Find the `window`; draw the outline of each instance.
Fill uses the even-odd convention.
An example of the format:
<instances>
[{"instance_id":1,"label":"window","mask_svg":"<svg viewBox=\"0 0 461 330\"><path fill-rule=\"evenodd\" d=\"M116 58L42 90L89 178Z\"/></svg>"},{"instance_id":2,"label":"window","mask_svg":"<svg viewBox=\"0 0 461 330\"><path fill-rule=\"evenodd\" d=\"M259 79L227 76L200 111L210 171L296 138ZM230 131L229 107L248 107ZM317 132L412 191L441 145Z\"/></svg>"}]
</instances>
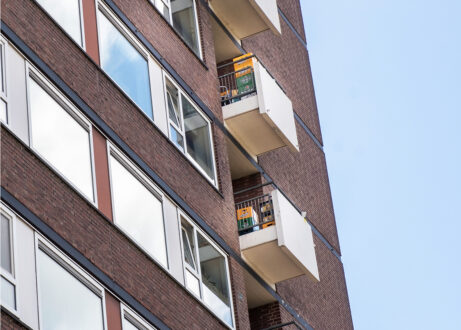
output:
<instances>
[{"instance_id":1,"label":"window","mask_svg":"<svg viewBox=\"0 0 461 330\"><path fill-rule=\"evenodd\" d=\"M104 312L103 289L101 288L83 273L59 256L58 252L39 241L36 259L37 267L37 278L39 305L39 316L42 329L92 329L96 330L105 328L104 321Z\"/></svg>"},{"instance_id":2,"label":"window","mask_svg":"<svg viewBox=\"0 0 461 330\"><path fill-rule=\"evenodd\" d=\"M196 11L195 0L171 0L171 7L173 26L177 32L181 35L190 48L195 52L197 56L201 57L201 53L199 37L198 32L198 25Z\"/></svg>"},{"instance_id":3,"label":"window","mask_svg":"<svg viewBox=\"0 0 461 330\"><path fill-rule=\"evenodd\" d=\"M153 330L155 329L137 315L126 307L124 304L121 304L122 324L122 329L125 330Z\"/></svg>"},{"instance_id":4,"label":"window","mask_svg":"<svg viewBox=\"0 0 461 330\"><path fill-rule=\"evenodd\" d=\"M7 124L8 120L7 109L6 88L6 52L6 42L4 42L4 40L0 38L0 120Z\"/></svg>"},{"instance_id":5,"label":"window","mask_svg":"<svg viewBox=\"0 0 461 330\"><path fill-rule=\"evenodd\" d=\"M127 161L113 151L111 151L110 160L110 171L114 222L145 250L148 254L152 256L165 267L167 267L167 255L161 194L155 190L141 174L129 166Z\"/></svg>"},{"instance_id":6,"label":"window","mask_svg":"<svg viewBox=\"0 0 461 330\"><path fill-rule=\"evenodd\" d=\"M224 254L219 251L216 246L212 243L194 226L181 214L181 231L184 265L184 271L186 287L194 294L203 301L206 306L213 311L216 315L230 326L233 327L232 301L230 295L230 285L227 264L227 259Z\"/></svg>"},{"instance_id":7,"label":"window","mask_svg":"<svg viewBox=\"0 0 461 330\"><path fill-rule=\"evenodd\" d=\"M151 1L155 6L162 14L169 23L171 23L171 17L170 4L170 0L151 0Z\"/></svg>"},{"instance_id":8,"label":"window","mask_svg":"<svg viewBox=\"0 0 461 330\"><path fill-rule=\"evenodd\" d=\"M83 47L83 26L81 10L81 5L80 0L68 0L64 1L60 0L36 0L50 15L79 45Z\"/></svg>"},{"instance_id":9,"label":"window","mask_svg":"<svg viewBox=\"0 0 461 330\"><path fill-rule=\"evenodd\" d=\"M91 135L91 126L80 117L63 98L59 98L55 92L34 73L30 71L28 84L30 127L31 147L41 155L91 201L95 201L93 182Z\"/></svg>"},{"instance_id":10,"label":"window","mask_svg":"<svg viewBox=\"0 0 461 330\"><path fill-rule=\"evenodd\" d=\"M12 310L16 310L16 290L14 254L14 247L13 222L14 218L12 214L2 209L0 214L1 222L1 240L0 244L1 252L1 267L0 271L1 275L0 289L1 293L1 304Z\"/></svg>"},{"instance_id":11,"label":"window","mask_svg":"<svg viewBox=\"0 0 461 330\"><path fill-rule=\"evenodd\" d=\"M126 37L109 19L110 15L102 13L101 8L98 12L99 43L101 66L103 69L120 87L142 110L149 118L153 118L152 102L150 88L148 64L147 56L143 56L140 52Z\"/></svg>"},{"instance_id":12,"label":"window","mask_svg":"<svg viewBox=\"0 0 461 330\"><path fill-rule=\"evenodd\" d=\"M175 85L167 76L165 80L166 101L168 109L169 127L170 138L175 145L191 159L210 180L215 184L215 171L214 154L212 145L211 130L211 126L207 119L201 114L193 104Z\"/></svg>"}]
</instances>

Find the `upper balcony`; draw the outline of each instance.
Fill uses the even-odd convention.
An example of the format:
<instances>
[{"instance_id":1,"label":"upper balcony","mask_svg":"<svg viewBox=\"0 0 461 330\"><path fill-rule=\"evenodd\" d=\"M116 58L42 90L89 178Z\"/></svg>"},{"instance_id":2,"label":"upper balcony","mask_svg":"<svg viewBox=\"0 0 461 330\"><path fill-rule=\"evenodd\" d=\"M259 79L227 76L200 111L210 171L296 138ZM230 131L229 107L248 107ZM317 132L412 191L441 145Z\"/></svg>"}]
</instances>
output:
<instances>
[{"instance_id":1,"label":"upper balcony","mask_svg":"<svg viewBox=\"0 0 461 330\"><path fill-rule=\"evenodd\" d=\"M273 286L275 283L305 274L315 281L319 280L315 249L311 227L304 218L278 190L274 190L269 194L250 199L236 204L237 219L240 237L240 247L243 258L267 283ZM260 302L266 302L267 297L261 296L257 290L253 289L254 295L249 295L249 304L256 306Z\"/></svg>"},{"instance_id":2,"label":"upper balcony","mask_svg":"<svg viewBox=\"0 0 461 330\"><path fill-rule=\"evenodd\" d=\"M210 0L209 5L219 19L234 36L238 39L242 39L251 35L270 29L277 34L281 34L281 30L277 4L276 0Z\"/></svg>"},{"instance_id":3,"label":"upper balcony","mask_svg":"<svg viewBox=\"0 0 461 330\"><path fill-rule=\"evenodd\" d=\"M294 152L299 150L292 104L290 100L282 89L257 58L250 54L243 56L236 58L231 62L218 66L219 80L224 121L227 128L248 153L254 157L266 152L288 145Z\"/></svg>"}]
</instances>

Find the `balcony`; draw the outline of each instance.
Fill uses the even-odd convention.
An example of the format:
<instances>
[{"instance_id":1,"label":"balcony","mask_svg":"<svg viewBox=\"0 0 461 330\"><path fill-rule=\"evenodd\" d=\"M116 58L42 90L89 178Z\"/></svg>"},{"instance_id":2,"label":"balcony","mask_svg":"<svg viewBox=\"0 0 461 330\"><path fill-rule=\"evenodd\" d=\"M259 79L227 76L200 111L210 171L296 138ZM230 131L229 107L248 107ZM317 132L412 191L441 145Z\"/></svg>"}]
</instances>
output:
<instances>
[{"instance_id":1,"label":"balcony","mask_svg":"<svg viewBox=\"0 0 461 330\"><path fill-rule=\"evenodd\" d=\"M313 281L319 281L319 276L311 227L304 218L277 189L270 193L238 203L236 205L237 218L240 237L240 247L242 256L251 267L270 285L301 275L308 275ZM257 296L259 290L253 290L255 296L249 295L249 304L255 306L266 302L267 296Z\"/></svg>"},{"instance_id":2,"label":"balcony","mask_svg":"<svg viewBox=\"0 0 461 330\"><path fill-rule=\"evenodd\" d=\"M254 157L269 151L286 146L295 151L299 150L292 104L282 89L256 57L250 54L246 54L218 67L219 80L224 121L227 128L247 152Z\"/></svg>"},{"instance_id":3,"label":"balcony","mask_svg":"<svg viewBox=\"0 0 461 330\"><path fill-rule=\"evenodd\" d=\"M238 39L242 39L251 35L270 29L277 34L281 34L281 30L276 0L210 0L209 4L213 11L219 19L234 36Z\"/></svg>"}]
</instances>

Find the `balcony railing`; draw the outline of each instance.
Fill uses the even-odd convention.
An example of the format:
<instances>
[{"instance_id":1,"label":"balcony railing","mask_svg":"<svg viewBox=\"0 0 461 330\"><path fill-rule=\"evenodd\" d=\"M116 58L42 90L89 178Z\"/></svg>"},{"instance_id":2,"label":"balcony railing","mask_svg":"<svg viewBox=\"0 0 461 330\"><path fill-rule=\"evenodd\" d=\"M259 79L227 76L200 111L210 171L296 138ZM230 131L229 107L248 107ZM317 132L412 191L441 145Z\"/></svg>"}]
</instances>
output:
<instances>
[{"instance_id":1,"label":"balcony railing","mask_svg":"<svg viewBox=\"0 0 461 330\"><path fill-rule=\"evenodd\" d=\"M256 86L253 62L254 55L250 55L232 62L222 65L218 67L219 81L221 97L221 102L223 106L237 101L247 96L256 95Z\"/></svg>"},{"instance_id":2,"label":"balcony railing","mask_svg":"<svg viewBox=\"0 0 461 330\"><path fill-rule=\"evenodd\" d=\"M246 200L242 202L236 203L236 207L238 227L239 235L243 235L249 233L275 225L273 201L271 194L266 194L261 196Z\"/></svg>"}]
</instances>

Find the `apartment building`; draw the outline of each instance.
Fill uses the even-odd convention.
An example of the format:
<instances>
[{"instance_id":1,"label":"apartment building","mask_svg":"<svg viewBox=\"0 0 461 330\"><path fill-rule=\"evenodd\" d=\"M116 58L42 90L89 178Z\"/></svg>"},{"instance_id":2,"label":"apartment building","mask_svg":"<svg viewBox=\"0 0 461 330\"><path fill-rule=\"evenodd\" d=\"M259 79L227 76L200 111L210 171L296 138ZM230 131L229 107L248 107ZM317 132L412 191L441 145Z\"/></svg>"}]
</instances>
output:
<instances>
[{"instance_id":1,"label":"apartment building","mask_svg":"<svg viewBox=\"0 0 461 330\"><path fill-rule=\"evenodd\" d=\"M299 0L1 0L0 78L1 84L1 329L353 329L332 202Z\"/></svg>"}]
</instances>

